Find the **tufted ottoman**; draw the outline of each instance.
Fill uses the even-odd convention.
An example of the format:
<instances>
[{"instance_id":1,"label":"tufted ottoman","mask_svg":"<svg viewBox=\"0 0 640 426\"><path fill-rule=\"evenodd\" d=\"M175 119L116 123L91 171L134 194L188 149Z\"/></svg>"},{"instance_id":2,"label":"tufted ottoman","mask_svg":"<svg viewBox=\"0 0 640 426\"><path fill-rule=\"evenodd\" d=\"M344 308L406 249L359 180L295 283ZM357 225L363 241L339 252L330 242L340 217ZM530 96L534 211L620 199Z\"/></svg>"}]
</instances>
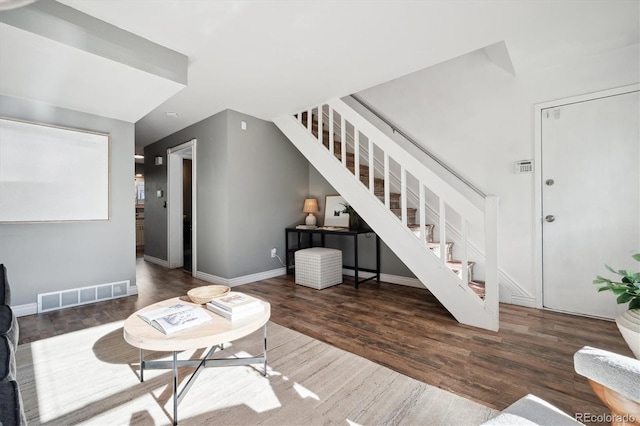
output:
<instances>
[{"instance_id":1,"label":"tufted ottoman","mask_svg":"<svg viewBox=\"0 0 640 426\"><path fill-rule=\"evenodd\" d=\"M319 247L316 247L295 251L295 283L317 289L321 289L342 283L342 254L341 250Z\"/></svg>"}]
</instances>

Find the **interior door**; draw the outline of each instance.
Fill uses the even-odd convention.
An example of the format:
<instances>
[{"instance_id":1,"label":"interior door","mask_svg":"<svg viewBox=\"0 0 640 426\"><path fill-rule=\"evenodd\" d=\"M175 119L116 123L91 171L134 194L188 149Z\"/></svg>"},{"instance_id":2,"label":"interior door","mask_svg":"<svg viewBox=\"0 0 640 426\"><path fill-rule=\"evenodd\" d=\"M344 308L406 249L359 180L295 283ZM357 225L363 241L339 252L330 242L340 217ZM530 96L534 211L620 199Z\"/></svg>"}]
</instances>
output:
<instances>
[{"instance_id":1,"label":"interior door","mask_svg":"<svg viewBox=\"0 0 640 426\"><path fill-rule=\"evenodd\" d=\"M635 91L542 110L542 212L543 305L548 308L574 313L614 319L627 305L618 306L611 292L599 293L592 281L598 274L612 276L604 267L605 263L616 269L638 268L638 263L631 258L632 254L640 252L640 153L639 92Z\"/></svg>"}]
</instances>

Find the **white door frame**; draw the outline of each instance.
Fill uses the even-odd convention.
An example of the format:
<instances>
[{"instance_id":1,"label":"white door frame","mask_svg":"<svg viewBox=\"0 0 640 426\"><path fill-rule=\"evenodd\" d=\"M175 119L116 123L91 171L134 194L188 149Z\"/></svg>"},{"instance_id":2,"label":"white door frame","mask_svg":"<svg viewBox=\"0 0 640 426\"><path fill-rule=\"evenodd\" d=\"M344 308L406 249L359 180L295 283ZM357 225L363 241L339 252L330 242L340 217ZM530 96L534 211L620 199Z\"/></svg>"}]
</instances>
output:
<instances>
[{"instance_id":1,"label":"white door frame","mask_svg":"<svg viewBox=\"0 0 640 426\"><path fill-rule=\"evenodd\" d=\"M183 266L184 260L183 219L183 158L192 158L192 276L196 277L197 267L197 175L196 171L197 163L197 140L193 139L183 144L167 149L167 202L168 206L167 217L167 253L169 268L175 268Z\"/></svg>"},{"instance_id":2,"label":"white door frame","mask_svg":"<svg viewBox=\"0 0 640 426\"><path fill-rule=\"evenodd\" d=\"M543 309L543 261L542 252L543 248L542 241L543 214L542 207L542 177L541 173L542 167L542 109L554 108L601 98L619 95L640 90L640 84L633 84L612 89L600 91L572 97L536 104L534 106L534 165L534 186L534 281L536 300L536 308Z\"/></svg>"}]
</instances>

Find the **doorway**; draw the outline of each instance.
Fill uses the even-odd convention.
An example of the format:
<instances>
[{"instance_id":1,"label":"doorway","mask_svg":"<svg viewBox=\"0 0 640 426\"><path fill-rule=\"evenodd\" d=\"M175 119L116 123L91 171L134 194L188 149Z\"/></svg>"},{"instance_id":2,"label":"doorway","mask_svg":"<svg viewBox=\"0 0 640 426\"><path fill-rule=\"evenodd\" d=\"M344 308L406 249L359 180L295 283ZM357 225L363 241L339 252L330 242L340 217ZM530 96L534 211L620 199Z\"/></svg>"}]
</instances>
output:
<instances>
[{"instance_id":1,"label":"doorway","mask_svg":"<svg viewBox=\"0 0 640 426\"><path fill-rule=\"evenodd\" d=\"M192 272L192 203L193 199L192 176L192 161L191 156L183 158L183 189L182 193L183 197L183 263L183 269L188 272Z\"/></svg>"},{"instance_id":2,"label":"doorway","mask_svg":"<svg viewBox=\"0 0 640 426\"><path fill-rule=\"evenodd\" d=\"M616 269L637 267L631 255L640 251L640 174L637 165L640 160L640 93L637 86L632 90L621 90L605 92L557 103L540 109L540 171L539 176L541 224L541 286L543 307L564 312L613 319L627 307L618 304L611 293L597 293L598 286L592 283L597 275L611 275L605 268L605 263Z\"/></svg>"},{"instance_id":3,"label":"doorway","mask_svg":"<svg viewBox=\"0 0 640 426\"><path fill-rule=\"evenodd\" d=\"M168 161L167 166L168 174L167 178L168 230L168 258L169 268L183 268L195 276L197 271L197 226L197 211L196 207L197 197L196 161L197 157L197 140L193 139L181 145L168 149L167 154Z\"/></svg>"}]
</instances>

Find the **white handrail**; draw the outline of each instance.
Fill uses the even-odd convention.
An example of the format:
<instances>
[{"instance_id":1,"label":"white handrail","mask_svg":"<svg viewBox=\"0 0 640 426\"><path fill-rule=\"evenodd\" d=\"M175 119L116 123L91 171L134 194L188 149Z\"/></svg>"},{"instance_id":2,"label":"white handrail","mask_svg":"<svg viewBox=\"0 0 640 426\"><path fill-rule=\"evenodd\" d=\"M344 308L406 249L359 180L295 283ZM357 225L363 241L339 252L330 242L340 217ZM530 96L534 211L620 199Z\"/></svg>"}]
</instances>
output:
<instances>
[{"instance_id":1,"label":"white handrail","mask_svg":"<svg viewBox=\"0 0 640 426\"><path fill-rule=\"evenodd\" d=\"M447 205L451 206L454 210L464 215L474 222L479 222L483 221L484 213L446 182L405 151L399 147L378 129L364 119L341 100L336 99L327 102L328 105L339 113L343 119L349 122L368 137L374 140L375 144L397 162L404 165L407 170L420 181L425 182L429 182L429 188L436 195L444 199Z\"/></svg>"}]
</instances>

